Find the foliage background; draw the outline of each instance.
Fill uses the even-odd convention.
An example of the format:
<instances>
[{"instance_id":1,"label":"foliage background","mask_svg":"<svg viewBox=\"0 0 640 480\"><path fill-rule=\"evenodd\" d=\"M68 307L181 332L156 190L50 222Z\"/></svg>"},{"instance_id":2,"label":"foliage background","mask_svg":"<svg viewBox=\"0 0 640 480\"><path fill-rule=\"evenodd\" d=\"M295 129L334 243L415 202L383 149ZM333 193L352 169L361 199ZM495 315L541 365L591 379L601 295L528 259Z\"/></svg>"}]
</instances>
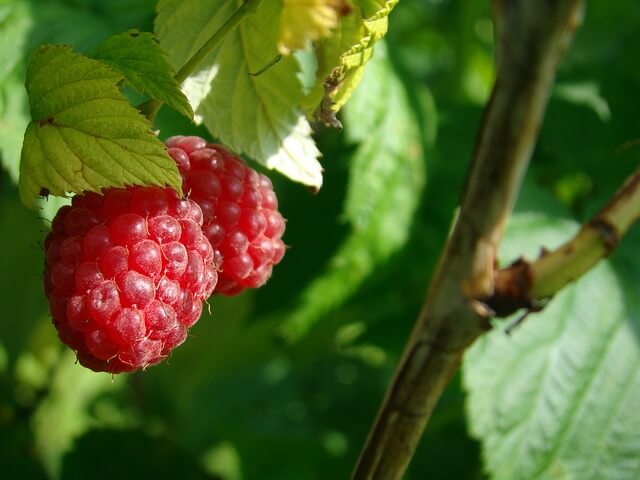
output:
<instances>
[{"instance_id":1,"label":"foliage background","mask_svg":"<svg viewBox=\"0 0 640 480\"><path fill-rule=\"evenodd\" d=\"M386 47L369 68L362 87L343 114L344 132L316 128L325 174L324 188L315 196L276 174L272 175L288 225L285 240L291 248L265 288L233 298L215 298L185 344L166 363L142 373L114 378L82 369L56 339L41 289L42 241L55 205L45 204L39 213L25 209L19 202L15 179L23 132L29 117L22 83L27 52L40 43L72 43L85 52L111 34L133 28L153 30L154 0L77 0L35 1L1 0L0 5L0 152L2 163L0 193L0 461L9 478L144 478L148 477L305 479L346 478L354 463L419 308L439 251L446 237L493 74L493 42L489 3L472 0L403 0L392 13ZM636 99L640 84L637 54L640 49L640 5L634 0L589 3L585 23L561 69L505 251L505 261L523 251L534 253L542 244L554 245L576 226L566 220L584 220L604 202L640 161ZM500 389L477 381L497 374L504 356L483 363L480 346L468 356L464 381L473 403L466 405L460 377L456 377L441 400L406 478L484 478L487 468L498 478L505 478L499 451L509 451L509 434L555 410L520 412L522 381L505 382ZM639 233L637 227L588 291L599 293L580 300L583 310L603 306L596 317L629 327L622 333L629 340L609 362L589 362L564 384L588 385L602 365L630 387L605 426L574 422L568 427L587 437L604 428L638 424L632 407L640 389L637 337L640 315L636 300L640 264L633 252ZM605 437L599 445L605 465L624 465L596 478L635 478L640 469L640 427L623 435L624 449ZM395 155L379 158L376 152L401 150L403 139L394 128L397 119L406 123L419 154L415 172L425 172L425 183L383 182L394 169ZM188 133L208 135L165 107L156 121L162 137ZM392 122L384 123L392 110L375 91L374 75L391 75L402 89ZM529 319L519 338L524 344L549 322L579 317L575 306ZM529 478L547 478L555 471L540 469L547 453L526 450L511 466L536 462ZM510 422L487 424L495 399L487 391L516 400L498 413ZM611 409L615 392L605 386L601 403L575 401L575 409ZM368 146L361 126L370 111L382 112L371 126L379 143ZM573 444L565 434L553 446L574 448L576 457L586 457L594 445ZM513 378L526 378L546 350L512 371ZM403 210L417 200L417 211L410 221L394 221L393 207ZM562 351L581 352L580 338L572 333ZM488 342L505 342L499 330ZM539 438L557 439L546 429ZM486 448L470 436L468 424ZM368 176L372 164L382 173ZM568 462L567 479L576 474ZM398 238L389 249L388 238Z\"/></svg>"}]
</instances>

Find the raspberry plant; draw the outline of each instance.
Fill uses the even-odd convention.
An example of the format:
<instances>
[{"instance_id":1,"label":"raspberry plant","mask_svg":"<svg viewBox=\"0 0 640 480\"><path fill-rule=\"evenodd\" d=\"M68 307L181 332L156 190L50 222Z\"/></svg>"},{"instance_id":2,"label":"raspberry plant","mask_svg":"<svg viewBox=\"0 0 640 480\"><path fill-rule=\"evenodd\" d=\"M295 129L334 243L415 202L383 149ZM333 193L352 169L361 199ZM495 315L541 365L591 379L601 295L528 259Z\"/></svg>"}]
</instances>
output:
<instances>
[{"instance_id":1,"label":"raspberry plant","mask_svg":"<svg viewBox=\"0 0 640 480\"><path fill-rule=\"evenodd\" d=\"M0 457L6 473L21 478L76 478L117 473L118 477L327 478L436 478L637 478L640 458L636 404L640 401L636 240L640 201L635 94L640 84L633 48L640 44L638 2L533 1L302 0L130 0L126 2L2 0L0 6L0 160L7 173L0 184L0 249L3 253L0 305ZM410 461L425 431L422 451Z\"/></svg>"}]
</instances>

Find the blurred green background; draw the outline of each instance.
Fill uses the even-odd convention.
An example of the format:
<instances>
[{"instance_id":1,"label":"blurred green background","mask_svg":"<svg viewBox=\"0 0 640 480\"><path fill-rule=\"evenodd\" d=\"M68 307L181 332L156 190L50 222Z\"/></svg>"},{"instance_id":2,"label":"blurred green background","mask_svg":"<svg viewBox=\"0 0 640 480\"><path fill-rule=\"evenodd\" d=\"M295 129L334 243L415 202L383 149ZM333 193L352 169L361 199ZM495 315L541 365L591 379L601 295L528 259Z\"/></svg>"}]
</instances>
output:
<instances>
[{"instance_id":1,"label":"blurred green background","mask_svg":"<svg viewBox=\"0 0 640 480\"><path fill-rule=\"evenodd\" d=\"M343 114L344 132L316 128L325 174L324 187L317 196L271 172L287 224L285 239L290 248L268 285L259 291L210 301L211 313L203 315L188 339L167 362L142 373L114 377L90 372L75 364L74 354L60 345L51 324L41 286L42 241L56 205L53 200L36 213L20 205L15 182L22 135L29 118L23 83L25 57L39 43L71 43L84 52L111 34L135 27L153 30L154 0L82 0L32 1L0 0L0 186L0 462L3 478L104 478L317 479L348 478L419 309L438 255L447 234L473 145L474 135L493 80L493 34L489 2L472 0L402 0L392 13L386 47L381 45L362 87ZM561 68L526 185L519 210L562 211L565 216L583 220L605 201L640 161L637 94L640 90L640 4L635 0L589 2L584 25ZM406 478L484 479L479 443L468 435L461 381L457 376L443 395ZM190 133L205 134L165 107L156 121L162 137ZM414 163L402 163L418 180L408 187L402 178L388 184L386 175L367 175L371 168L393 172L404 147L411 147ZM396 108L370 99L380 84L374 76L386 74L394 86ZM359 121L363 110L377 112L372 130L380 142L370 145Z\"/></svg>"}]
</instances>

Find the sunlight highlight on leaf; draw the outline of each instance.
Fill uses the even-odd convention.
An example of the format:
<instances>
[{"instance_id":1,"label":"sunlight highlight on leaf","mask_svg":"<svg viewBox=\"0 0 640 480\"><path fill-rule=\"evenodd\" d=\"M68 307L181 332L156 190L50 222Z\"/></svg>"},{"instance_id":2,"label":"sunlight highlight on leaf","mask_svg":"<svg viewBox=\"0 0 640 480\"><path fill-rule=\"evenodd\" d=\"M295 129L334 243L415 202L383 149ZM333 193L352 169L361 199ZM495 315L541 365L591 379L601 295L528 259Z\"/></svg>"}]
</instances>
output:
<instances>
[{"instance_id":1,"label":"sunlight highlight on leaf","mask_svg":"<svg viewBox=\"0 0 640 480\"><path fill-rule=\"evenodd\" d=\"M292 50L304 48L308 40L315 41L330 35L332 30L336 27L340 18L351 11L348 0L283 0L283 7L280 25L279 49L281 54L289 54Z\"/></svg>"},{"instance_id":2,"label":"sunlight highlight on leaf","mask_svg":"<svg viewBox=\"0 0 640 480\"><path fill-rule=\"evenodd\" d=\"M299 107L303 96L300 82L296 75L298 67L295 57L286 56L258 75L249 75L262 69L278 55L277 44L279 36L281 5L275 2L262 2L257 11L243 20L204 61L200 69L184 82L183 88L196 114L196 121L204 123L210 132L231 150L246 154L269 168L277 170L293 180L318 189L322 184L322 168L317 159L320 154L311 136L311 127ZM174 67L180 68L199 48L234 12L237 2L220 0L211 2L163 0L158 3L156 30L162 46L169 54Z\"/></svg>"},{"instance_id":3,"label":"sunlight highlight on leaf","mask_svg":"<svg viewBox=\"0 0 640 480\"><path fill-rule=\"evenodd\" d=\"M335 115L347 101L362 79L364 65L371 59L375 43L385 36L388 26L388 16L399 0L356 0L352 14L343 18L338 27L330 37L321 41L316 49L318 60L318 68L315 85L304 102L305 108L326 124L334 126L340 125Z\"/></svg>"}]
</instances>

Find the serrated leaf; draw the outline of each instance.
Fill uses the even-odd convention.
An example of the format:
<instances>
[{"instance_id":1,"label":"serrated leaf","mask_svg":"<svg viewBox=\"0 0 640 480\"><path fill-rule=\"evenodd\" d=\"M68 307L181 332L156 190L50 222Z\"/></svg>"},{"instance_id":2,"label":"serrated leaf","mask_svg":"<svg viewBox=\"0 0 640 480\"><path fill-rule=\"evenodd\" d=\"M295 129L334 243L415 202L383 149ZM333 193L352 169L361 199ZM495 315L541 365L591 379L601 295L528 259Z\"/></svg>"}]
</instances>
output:
<instances>
[{"instance_id":1,"label":"serrated leaf","mask_svg":"<svg viewBox=\"0 0 640 480\"><path fill-rule=\"evenodd\" d=\"M289 54L293 50L304 48L309 40L314 41L329 36L333 28L337 26L340 17L349 13L351 9L347 0L283 0L283 8L280 21L279 51L283 54Z\"/></svg>"},{"instance_id":2,"label":"serrated leaf","mask_svg":"<svg viewBox=\"0 0 640 480\"><path fill-rule=\"evenodd\" d=\"M388 16L399 0L355 0L352 14L344 17L333 34L320 42L316 48L318 60L318 68L315 85L304 101L305 108L310 112L315 112L315 117L329 125L340 125L334 116L347 101L362 79L364 66L372 56L373 46L386 34L388 26Z\"/></svg>"},{"instance_id":3,"label":"serrated leaf","mask_svg":"<svg viewBox=\"0 0 640 480\"><path fill-rule=\"evenodd\" d=\"M25 134L20 167L20 195L26 205L32 207L43 188L53 195L64 196L69 192L98 191L106 187L122 187L136 184L169 185L181 192L181 180L175 163L169 158L164 146L152 133L149 121L130 105L117 86L123 77L104 64L72 52L70 47L46 45L35 50L29 60L26 83L32 118Z\"/></svg>"},{"instance_id":4,"label":"serrated leaf","mask_svg":"<svg viewBox=\"0 0 640 480\"><path fill-rule=\"evenodd\" d=\"M424 167L421 133L405 87L392 68L383 44L369 65L365 79L347 107L349 113L345 116L347 137L361 142L351 160L350 178L344 210L353 230L331 260L328 270L311 283L303 292L300 306L288 318L282 328L283 335L293 341L304 334L324 315L347 300L374 270L405 244L424 183Z\"/></svg>"},{"instance_id":5,"label":"serrated leaf","mask_svg":"<svg viewBox=\"0 0 640 480\"><path fill-rule=\"evenodd\" d=\"M481 338L464 357L464 380L468 394L467 408L472 434L482 441L484 462L491 478L498 479L636 479L640 470L640 418L637 414L637 406L640 402L640 346L638 342L640 307L637 294L640 272L623 271L607 260L576 283L559 293L542 312L531 316L509 338L499 328ZM515 252L524 248L534 255L542 244L553 248L577 230L576 225L529 213L515 216L510 225L506 242L507 258L514 258Z\"/></svg>"},{"instance_id":6,"label":"serrated leaf","mask_svg":"<svg viewBox=\"0 0 640 480\"><path fill-rule=\"evenodd\" d=\"M188 100L175 80L175 71L169 62L166 54L160 47L151 33L132 30L132 31L115 35L101 43L92 53L92 57L110 65L122 73L125 77L127 82L133 89L142 94L147 94L152 98L162 101L189 119L193 119L193 112Z\"/></svg>"},{"instance_id":7,"label":"serrated leaf","mask_svg":"<svg viewBox=\"0 0 640 480\"><path fill-rule=\"evenodd\" d=\"M244 19L235 30L227 34L222 42L203 63L199 71L185 81L183 89L196 113L196 122L204 124L212 134L233 151L246 154L270 168L275 169L292 179L318 189L322 182L322 169L317 159L320 154L311 136L311 127L298 107L302 98L302 87L296 75L298 63L289 55L256 77L249 74L261 70L278 55L277 48L281 3L263 1L256 12ZM160 0L155 27L162 46L169 54L174 66L181 67L199 48L234 12L237 2L221 0L203 3L196 0Z\"/></svg>"}]
</instances>

